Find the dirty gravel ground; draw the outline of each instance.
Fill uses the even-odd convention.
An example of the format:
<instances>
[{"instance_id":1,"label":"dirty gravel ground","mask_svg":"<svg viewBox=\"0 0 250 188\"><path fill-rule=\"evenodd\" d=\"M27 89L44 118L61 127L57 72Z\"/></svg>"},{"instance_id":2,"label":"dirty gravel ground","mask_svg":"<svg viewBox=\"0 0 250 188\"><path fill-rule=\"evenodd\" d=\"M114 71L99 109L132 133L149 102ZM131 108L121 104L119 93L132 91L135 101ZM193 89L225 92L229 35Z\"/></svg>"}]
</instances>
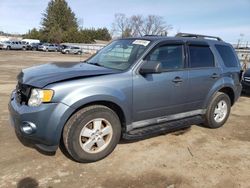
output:
<instances>
[{"instance_id":1,"label":"dirty gravel ground","mask_svg":"<svg viewBox=\"0 0 250 188\"><path fill-rule=\"evenodd\" d=\"M103 160L89 164L80 164L68 159L59 149L54 156L43 155L33 148L23 146L16 137L13 130L9 125L7 104L9 99L9 95L16 83L15 77L21 69L27 67L51 61L78 61L87 57L65 55L54 53L11 51L0 51L0 132L0 187L94 187L101 187L105 188L116 187L193 187L218 187L222 188L239 187L250 187L250 96L242 96L233 108L229 119L223 128L212 130L194 125L188 130L177 134L171 133L135 142L121 142L112 154Z\"/></svg>"}]
</instances>

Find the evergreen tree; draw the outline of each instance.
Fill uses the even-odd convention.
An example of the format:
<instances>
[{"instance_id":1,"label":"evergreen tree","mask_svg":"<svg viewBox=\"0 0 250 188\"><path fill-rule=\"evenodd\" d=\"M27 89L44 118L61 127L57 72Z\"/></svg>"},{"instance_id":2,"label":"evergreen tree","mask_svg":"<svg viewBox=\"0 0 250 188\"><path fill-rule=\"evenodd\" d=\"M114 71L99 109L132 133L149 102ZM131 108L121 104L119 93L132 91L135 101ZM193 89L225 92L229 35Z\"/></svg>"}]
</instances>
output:
<instances>
[{"instance_id":1,"label":"evergreen tree","mask_svg":"<svg viewBox=\"0 0 250 188\"><path fill-rule=\"evenodd\" d=\"M51 0L48 4L48 6L44 14L43 13L42 26L43 33L49 42L62 42L63 36L67 32L74 30L78 31L78 27L77 20L74 13L72 11L65 0Z\"/></svg>"}]
</instances>

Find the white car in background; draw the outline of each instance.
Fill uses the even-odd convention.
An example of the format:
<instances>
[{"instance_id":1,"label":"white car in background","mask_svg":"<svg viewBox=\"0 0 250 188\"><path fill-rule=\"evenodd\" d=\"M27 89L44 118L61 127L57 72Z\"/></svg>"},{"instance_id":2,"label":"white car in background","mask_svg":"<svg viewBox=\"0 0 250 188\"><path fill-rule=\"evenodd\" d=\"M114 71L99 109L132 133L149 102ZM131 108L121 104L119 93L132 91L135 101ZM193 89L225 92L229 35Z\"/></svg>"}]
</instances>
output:
<instances>
[{"instance_id":1,"label":"white car in background","mask_svg":"<svg viewBox=\"0 0 250 188\"><path fill-rule=\"evenodd\" d=\"M61 51L61 53L66 54L80 54L78 55L82 54L82 52L81 48L72 46L69 46L65 48Z\"/></svg>"},{"instance_id":2,"label":"white car in background","mask_svg":"<svg viewBox=\"0 0 250 188\"><path fill-rule=\"evenodd\" d=\"M26 49L26 45L22 44L22 42L20 41L4 41L6 42L2 42L0 45L1 50L2 49L9 50L24 50Z\"/></svg>"},{"instance_id":3,"label":"white car in background","mask_svg":"<svg viewBox=\"0 0 250 188\"><path fill-rule=\"evenodd\" d=\"M46 51L47 52L52 51L57 52L58 50L58 45L55 44L45 43L38 46L38 48L39 51Z\"/></svg>"}]
</instances>

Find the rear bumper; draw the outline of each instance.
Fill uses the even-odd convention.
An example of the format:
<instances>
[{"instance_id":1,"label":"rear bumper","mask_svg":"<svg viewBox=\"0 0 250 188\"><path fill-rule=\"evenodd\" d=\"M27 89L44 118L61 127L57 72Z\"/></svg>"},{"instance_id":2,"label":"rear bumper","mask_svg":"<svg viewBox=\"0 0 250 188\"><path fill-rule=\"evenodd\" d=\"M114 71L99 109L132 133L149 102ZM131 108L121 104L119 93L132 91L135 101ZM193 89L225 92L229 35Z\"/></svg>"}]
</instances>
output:
<instances>
[{"instance_id":1,"label":"rear bumper","mask_svg":"<svg viewBox=\"0 0 250 188\"><path fill-rule=\"evenodd\" d=\"M73 113L73 109L66 105L61 103L51 103L43 104L38 107L30 107L26 105L23 105L17 102L15 98L15 92L13 92L9 104L9 112L11 125L13 126L20 140L20 138L24 139L27 142L34 144L40 148L45 151L56 151L60 142L61 134L63 127L71 113ZM27 133L24 127L27 126L27 123L33 126L31 131Z\"/></svg>"}]
</instances>

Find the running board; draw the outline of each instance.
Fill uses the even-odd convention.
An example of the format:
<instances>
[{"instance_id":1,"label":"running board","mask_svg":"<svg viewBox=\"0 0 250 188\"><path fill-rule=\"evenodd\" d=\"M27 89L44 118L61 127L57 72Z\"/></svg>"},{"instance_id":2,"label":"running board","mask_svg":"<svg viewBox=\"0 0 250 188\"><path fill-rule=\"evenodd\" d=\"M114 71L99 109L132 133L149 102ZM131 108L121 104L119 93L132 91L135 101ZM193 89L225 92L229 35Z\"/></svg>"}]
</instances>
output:
<instances>
[{"instance_id":1,"label":"running board","mask_svg":"<svg viewBox=\"0 0 250 188\"><path fill-rule=\"evenodd\" d=\"M134 129L128 132L123 133L123 138L129 140L142 139L163 133L167 133L190 127L190 126L195 124L199 124L203 123L203 118L200 116L192 116L194 117L189 117L177 120L167 122L159 124L151 125L150 125L146 127Z\"/></svg>"}]
</instances>

